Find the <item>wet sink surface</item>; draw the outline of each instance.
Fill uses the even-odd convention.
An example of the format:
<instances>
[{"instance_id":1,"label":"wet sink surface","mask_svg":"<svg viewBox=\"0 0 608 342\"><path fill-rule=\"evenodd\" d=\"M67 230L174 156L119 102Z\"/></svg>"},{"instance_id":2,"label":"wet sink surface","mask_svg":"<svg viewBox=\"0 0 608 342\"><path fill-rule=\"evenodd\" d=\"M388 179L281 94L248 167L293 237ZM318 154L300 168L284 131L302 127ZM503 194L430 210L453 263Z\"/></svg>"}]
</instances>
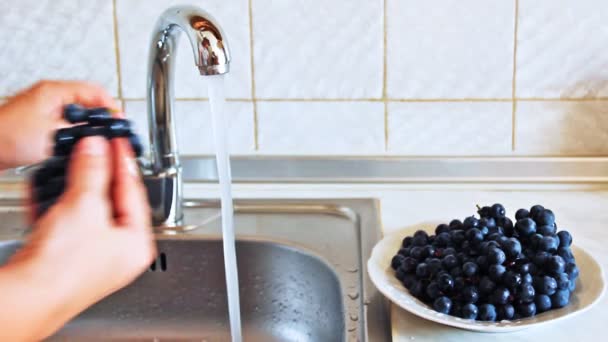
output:
<instances>
[{"instance_id":1,"label":"wet sink surface","mask_svg":"<svg viewBox=\"0 0 608 342\"><path fill-rule=\"evenodd\" d=\"M364 267L371 248L380 235L374 203L370 200L323 200L324 204L313 201L254 201L236 202L237 251L244 341L388 341L390 330L386 304L369 282ZM106 298L71 321L52 340L173 340L230 341L222 248L216 202L189 201L185 213L187 223L203 223L195 229L178 235L157 234L159 256L150 269L128 287ZM22 213L20 207L0 203L0 233L0 263L7 259L20 244L18 235L23 233L25 227L19 218Z\"/></svg>"}]
</instances>

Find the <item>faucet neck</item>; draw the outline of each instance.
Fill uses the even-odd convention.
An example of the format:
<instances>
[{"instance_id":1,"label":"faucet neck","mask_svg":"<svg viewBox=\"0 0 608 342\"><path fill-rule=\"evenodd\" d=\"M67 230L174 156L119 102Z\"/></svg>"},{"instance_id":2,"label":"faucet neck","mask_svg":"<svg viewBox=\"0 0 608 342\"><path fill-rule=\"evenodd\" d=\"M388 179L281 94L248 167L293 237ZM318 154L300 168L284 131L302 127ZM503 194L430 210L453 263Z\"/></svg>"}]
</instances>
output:
<instances>
[{"instance_id":1,"label":"faucet neck","mask_svg":"<svg viewBox=\"0 0 608 342\"><path fill-rule=\"evenodd\" d=\"M151 160L147 188L155 188L155 194L150 196L153 214L153 220L155 224L174 226L181 220L181 171L174 118L174 79L177 47L181 33L185 34L191 44L195 63L201 75L215 75L229 72L230 55L224 33L214 19L206 12L194 6L174 6L163 12L157 22L151 39L148 63L147 94L147 106L149 127Z\"/></svg>"}]
</instances>

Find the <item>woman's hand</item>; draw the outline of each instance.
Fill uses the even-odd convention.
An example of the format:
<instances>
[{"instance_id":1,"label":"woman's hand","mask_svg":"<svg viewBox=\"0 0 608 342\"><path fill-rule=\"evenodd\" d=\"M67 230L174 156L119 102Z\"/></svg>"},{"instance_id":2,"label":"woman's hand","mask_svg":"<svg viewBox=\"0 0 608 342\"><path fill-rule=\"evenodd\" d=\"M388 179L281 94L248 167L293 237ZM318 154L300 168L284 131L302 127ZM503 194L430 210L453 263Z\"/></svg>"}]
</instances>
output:
<instances>
[{"instance_id":1,"label":"woman's hand","mask_svg":"<svg viewBox=\"0 0 608 342\"><path fill-rule=\"evenodd\" d=\"M108 295L130 283L150 265L156 253L151 227L148 202L129 143L124 139L114 139L109 143L102 137L89 137L81 140L74 149L69 167L66 191L37 223L23 248L0 271L0 302L7 314L0 315L0 340L42 339L50 335L83 310Z\"/></svg>"},{"instance_id":2,"label":"woman's hand","mask_svg":"<svg viewBox=\"0 0 608 342\"><path fill-rule=\"evenodd\" d=\"M30 88L16 95L0 106L0 170L39 162L50 156L52 145L52 136L55 130L68 124L62 118L62 109L65 104L75 103L88 107L99 107L118 108L117 102L102 88L94 84L74 81L41 81Z\"/></svg>"}]
</instances>

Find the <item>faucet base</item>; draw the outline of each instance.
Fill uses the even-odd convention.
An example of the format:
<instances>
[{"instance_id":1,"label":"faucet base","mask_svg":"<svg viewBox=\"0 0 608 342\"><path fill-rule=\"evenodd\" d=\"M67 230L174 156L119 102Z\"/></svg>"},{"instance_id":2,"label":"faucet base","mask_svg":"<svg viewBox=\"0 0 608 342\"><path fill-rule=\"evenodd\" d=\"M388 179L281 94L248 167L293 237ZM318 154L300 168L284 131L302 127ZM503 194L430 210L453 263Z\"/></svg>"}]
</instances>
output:
<instances>
[{"instance_id":1,"label":"faucet base","mask_svg":"<svg viewBox=\"0 0 608 342\"><path fill-rule=\"evenodd\" d=\"M152 213L152 224L156 227L174 228L182 226L183 218L181 201L182 195L182 191L181 170L176 169L175 172L167 173L160 175L148 175L144 176L144 182L148 195L148 199Z\"/></svg>"}]
</instances>

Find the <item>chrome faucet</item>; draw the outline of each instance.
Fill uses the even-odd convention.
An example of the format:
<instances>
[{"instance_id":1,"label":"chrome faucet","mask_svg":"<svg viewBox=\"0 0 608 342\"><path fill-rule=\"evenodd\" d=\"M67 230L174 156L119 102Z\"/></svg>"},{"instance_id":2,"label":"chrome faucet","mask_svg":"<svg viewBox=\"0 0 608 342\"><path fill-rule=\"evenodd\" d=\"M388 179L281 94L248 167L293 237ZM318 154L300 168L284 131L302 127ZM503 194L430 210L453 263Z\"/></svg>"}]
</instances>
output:
<instances>
[{"instance_id":1,"label":"chrome faucet","mask_svg":"<svg viewBox=\"0 0 608 342\"><path fill-rule=\"evenodd\" d=\"M174 77L177 45L181 32L185 33L192 46L195 64L202 76L224 74L229 71L230 55L224 32L213 18L206 11L194 6L175 6L164 11L159 18L154 29L150 45L148 65L147 88L147 106L149 125L151 162L144 172L144 180L147 188L152 210L152 219L155 226L175 227L182 225L182 173L177 145L174 118Z\"/></svg>"}]
</instances>

